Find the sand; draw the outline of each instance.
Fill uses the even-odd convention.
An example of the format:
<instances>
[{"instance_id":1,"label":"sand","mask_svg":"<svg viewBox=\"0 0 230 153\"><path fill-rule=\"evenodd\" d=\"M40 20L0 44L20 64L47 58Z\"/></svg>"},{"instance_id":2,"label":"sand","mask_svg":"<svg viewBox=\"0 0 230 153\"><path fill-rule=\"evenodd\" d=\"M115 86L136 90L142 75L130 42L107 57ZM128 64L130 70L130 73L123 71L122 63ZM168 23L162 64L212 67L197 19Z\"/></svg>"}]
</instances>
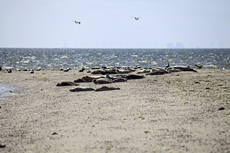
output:
<instances>
[{"instance_id":1,"label":"sand","mask_svg":"<svg viewBox=\"0 0 230 153\"><path fill-rule=\"evenodd\" d=\"M69 152L73 153L80 152L184 152L230 152L230 70L204 69L199 69L198 72L177 72L169 74L153 76L145 75L145 79L129 80L127 82L115 83L106 85L112 87L119 87L121 90L94 92L96 91L76 92L69 92L73 87L57 87L56 84L65 81L73 81L84 76L91 75L85 72L79 72L75 69L68 72L58 71L37 71L33 74L26 72L18 72L6 73L0 70L0 83L8 83L16 87L14 91L0 103L0 146L1 144L0 152L13 152L17 153L36 152ZM80 83L79 86L90 87L95 89L102 86L91 83Z\"/></svg>"}]
</instances>

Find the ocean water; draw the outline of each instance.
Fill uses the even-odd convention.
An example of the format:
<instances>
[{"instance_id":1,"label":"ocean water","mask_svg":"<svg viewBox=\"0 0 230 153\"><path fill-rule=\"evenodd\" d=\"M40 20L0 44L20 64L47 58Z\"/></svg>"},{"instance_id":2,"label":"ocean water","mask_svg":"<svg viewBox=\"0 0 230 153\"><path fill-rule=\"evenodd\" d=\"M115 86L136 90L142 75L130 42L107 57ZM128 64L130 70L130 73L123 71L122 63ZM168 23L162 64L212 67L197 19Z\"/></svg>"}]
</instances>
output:
<instances>
[{"instance_id":1,"label":"ocean water","mask_svg":"<svg viewBox=\"0 0 230 153\"><path fill-rule=\"evenodd\" d=\"M81 69L83 67L88 68L105 66L109 67L124 66L134 67L138 65L144 68L165 67L169 61L171 66L181 65L182 66L188 66L193 67L194 64L201 64L206 69L230 69L230 49L63 49L29 48L0 48L0 66L4 69L10 68L14 71L18 69L36 69L40 68L45 70L49 70L54 69L58 70L61 68ZM0 102L6 97L12 94L12 91L16 88L8 84L0 84Z\"/></svg>"},{"instance_id":2,"label":"ocean water","mask_svg":"<svg viewBox=\"0 0 230 153\"><path fill-rule=\"evenodd\" d=\"M86 68L105 66L109 67L120 66L128 66L133 67L138 65L142 67L165 67L169 61L171 66L179 65L186 66L194 67L193 64L202 64L204 69L230 69L230 49L73 49L69 49L33 48L0 48L0 65L4 68L12 68L12 70L21 69L35 69L40 68L45 70L65 68L78 69L84 66Z\"/></svg>"}]
</instances>

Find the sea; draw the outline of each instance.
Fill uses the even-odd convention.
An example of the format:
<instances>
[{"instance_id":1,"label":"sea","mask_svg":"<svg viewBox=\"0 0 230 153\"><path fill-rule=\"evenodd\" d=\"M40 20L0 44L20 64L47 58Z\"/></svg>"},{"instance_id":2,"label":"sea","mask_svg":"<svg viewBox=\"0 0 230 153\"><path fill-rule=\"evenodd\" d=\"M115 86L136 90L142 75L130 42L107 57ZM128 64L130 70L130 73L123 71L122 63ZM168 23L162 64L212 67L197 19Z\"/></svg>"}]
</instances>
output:
<instances>
[{"instance_id":1,"label":"sea","mask_svg":"<svg viewBox=\"0 0 230 153\"><path fill-rule=\"evenodd\" d=\"M230 49L88 49L66 48L0 48L0 65L3 69L6 68L14 70L21 69L21 70L26 69L30 70L32 69L36 70L37 69L50 70L64 68L62 69L69 68L75 70L81 69L83 67L87 69L94 67L99 67L104 66L108 67L127 66L132 67L139 66L144 68L165 67L168 63L172 66L180 65L181 66L189 66L193 68L194 64L203 65L203 69L230 69Z\"/></svg>"},{"instance_id":2,"label":"sea","mask_svg":"<svg viewBox=\"0 0 230 153\"><path fill-rule=\"evenodd\" d=\"M69 68L75 70L81 69L83 67L87 69L94 67L100 67L104 66L109 68L116 67L132 67L139 66L143 68L165 67L168 63L172 66L180 65L181 66L189 66L193 68L195 64L202 65L204 69L230 69L230 49L88 49L66 48L0 48L0 65L2 68L2 72L6 69L12 69L12 71L21 70L30 70L34 69L51 70L56 70ZM12 95L15 87L11 85L3 83L0 83L0 102L6 97Z\"/></svg>"}]
</instances>

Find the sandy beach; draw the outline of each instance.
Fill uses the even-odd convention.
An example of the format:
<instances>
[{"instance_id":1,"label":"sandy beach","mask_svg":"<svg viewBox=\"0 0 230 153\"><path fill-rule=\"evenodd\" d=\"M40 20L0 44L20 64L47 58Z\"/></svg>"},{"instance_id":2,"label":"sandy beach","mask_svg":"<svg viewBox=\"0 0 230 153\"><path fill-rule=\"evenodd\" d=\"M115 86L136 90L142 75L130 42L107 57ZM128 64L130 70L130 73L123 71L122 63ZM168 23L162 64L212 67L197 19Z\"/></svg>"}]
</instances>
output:
<instances>
[{"instance_id":1,"label":"sandy beach","mask_svg":"<svg viewBox=\"0 0 230 153\"><path fill-rule=\"evenodd\" d=\"M69 72L57 71L37 71L33 74L26 72L13 71L12 73L7 73L0 70L0 83L12 84L15 88L5 99L0 102L0 152L6 153L8 152L19 153L34 152L38 153L43 152L68 152L72 153L81 152L99 153L104 152L177 152L201 152L214 153L219 152L230 153L230 70L206 69L198 69L197 72L177 72L161 75L149 75L141 74L146 78L129 80L125 82L106 84L106 86L120 88L120 90L106 91L94 92L96 91L70 92L76 86L70 86L58 87L57 84L64 81L73 81L84 76L91 76L92 74L75 70L70 70ZM79 86L88 87L95 89L105 85L97 85L92 82L88 83L78 83Z\"/></svg>"}]
</instances>

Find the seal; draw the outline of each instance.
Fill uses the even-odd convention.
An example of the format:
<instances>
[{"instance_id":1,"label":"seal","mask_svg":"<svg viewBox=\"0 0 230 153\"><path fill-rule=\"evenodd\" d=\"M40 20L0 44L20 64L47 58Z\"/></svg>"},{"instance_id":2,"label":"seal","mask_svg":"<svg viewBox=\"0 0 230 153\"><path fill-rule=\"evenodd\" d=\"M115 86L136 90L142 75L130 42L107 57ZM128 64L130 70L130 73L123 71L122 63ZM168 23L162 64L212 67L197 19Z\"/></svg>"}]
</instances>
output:
<instances>
[{"instance_id":1,"label":"seal","mask_svg":"<svg viewBox=\"0 0 230 153\"><path fill-rule=\"evenodd\" d=\"M169 72L162 68L154 68L156 69L152 69L152 72L145 74L148 75L163 75Z\"/></svg>"},{"instance_id":2,"label":"seal","mask_svg":"<svg viewBox=\"0 0 230 153\"><path fill-rule=\"evenodd\" d=\"M97 69L99 70L95 70L90 73L92 74L100 74L105 75L106 74L105 70Z\"/></svg>"},{"instance_id":3,"label":"seal","mask_svg":"<svg viewBox=\"0 0 230 153\"><path fill-rule=\"evenodd\" d=\"M120 77L122 76L116 77L110 77L109 74L107 74L105 79L109 79L107 80L114 82L112 83L119 82L125 82L128 80L124 77Z\"/></svg>"},{"instance_id":4,"label":"seal","mask_svg":"<svg viewBox=\"0 0 230 153\"><path fill-rule=\"evenodd\" d=\"M30 74L33 74L34 72L33 68L30 72Z\"/></svg>"},{"instance_id":5,"label":"seal","mask_svg":"<svg viewBox=\"0 0 230 153\"><path fill-rule=\"evenodd\" d=\"M202 67L202 65L193 64L195 65L193 66L195 66L199 69L203 68Z\"/></svg>"},{"instance_id":6,"label":"seal","mask_svg":"<svg viewBox=\"0 0 230 153\"><path fill-rule=\"evenodd\" d=\"M169 61L165 68L166 69L170 67Z\"/></svg>"},{"instance_id":7,"label":"seal","mask_svg":"<svg viewBox=\"0 0 230 153\"><path fill-rule=\"evenodd\" d=\"M103 75L110 74L114 74L118 73L114 70L116 69L105 69L101 70L103 69L97 69L99 70L95 70L90 73L93 74L99 74Z\"/></svg>"},{"instance_id":8,"label":"seal","mask_svg":"<svg viewBox=\"0 0 230 153\"><path fill-rule=\"evenodd\" d=\"M106 78L102 78L98 79L94 79L93 82L96 84L108 84L113 82L113 80Z\"/></svg>"},{"instance_id":9,"label":"seal","mask_svg":"<svg viewBox=\"0 0 230 153\"><path fill-rule=\"evenodd\" d=\"M78 88L70 89L71 92L75 92L86 91L94 91L94 89L93 88L85 87L76 87Z\"/></svg>"},{"instance_id":10,"label":"seal","mask_svg":"<svg viewBox=\"0 0 230 153\"><path fill-rule=\"evenodd\" d=\"M68 68L66 69L64 69L63 72L69 72L69 70L72 70Z\"/></svg>"},{"instance_id":11,"label":"seal","mask_svg":"<svg viewBox=\"0 0 230 153\"><path fill-rule=\"evenodd\" d=\"M96 89L95 91L103 91L116 90L120 90L120 88L112 87L103 86L101 87Z\"/></svg>"},{"instance_id":12,"label":"seal","mask_svg":"<svg viewBox=\"0 0 230 153\"><path fill-rule=\"evenodd\" d=\"M94 79L105 78L104 76L86 76L82 77L82 80L85 82L92 82Z\"/></svg>"},{"instance_id":13,"label":"seal","mask_svg":"<svg viewBox=\"0 0 230 153\"><path fill-rule=\"evenodd\" d=\"M150 70L143 69L145 70L139 70L137 73L137 74L150 73Z\"/></svg>"},{"instance_id":14,"label":"seal","mask_svg":"<svg viewBox=\"0 0 230 153\"><path fill-rule=\"evenodd\" d=\"M127 79L125 78L117 78L113 80L113 83L120 82L127 82Z\"/></svg>"},{"instance_id":15,"label":"seal","mask_svg":"<svg viewBox=\"0 0 230 153\"><path fill-rule=\"evenodd\" d=\"M188 66L174 66L167 69L172 69L170 68L179 70L184 71L190 71L197 72L197 71L193 69Z\"/></svg>"},{"instance_id":16,"label":"seal","mask_svg":"<svg viewBox=\"0 0 230 153\"><path fill-rule=\"evenodd\" d=\"M12 73L12 70L11 69L7 69L5 70L9 73Z\"/></svg>"},{"instance_id":17,"label":"seal","mask_svg":"<svg viewBox=\"0 0 230 153\"><path fill-rule=\"evenodd\" d=\"M77 84L73 82L70 82L66 81L64 82L59 83L55 86L77 86Z\"/></svg>"},{"instance_id":18,"label":"seal","mask_svg":"<svg viewBox=\"0 0 230 153\"><path fill-rule=\"evenodd\" d=\"M85 69L83 66L79 71L79 72L83 72Z\"/></svg>"},{"instance_id":19,"label":"seal","mask_svg":"<svg viewBox=\"0 0 230 153\"><path fill-rule=\"evenodd\" d=\"M126 70L120 69L115 71L119 74L127 74L133 72L132 70Z\"/></svg>"},{"instance_id":20,"label":"seal","mask_svg":"<svg viewBox=\"0 0 230 153\"><path fill-rule=\"evenodd\" d=\"M141 79L145 77L142 75L130 74L126 76L126 79L129 79L127 80L132 79Z\"/></svg>"},{"instance_id":21,"label":"seal","mask_svg":"<svg viewBox=\"0 0 230 153\"><path fill-rule=\"evenodd\" d=\"M73 81L76 83L79 83L84 82L83 79L78 79Z\"/></svg>"}]
</instances>

